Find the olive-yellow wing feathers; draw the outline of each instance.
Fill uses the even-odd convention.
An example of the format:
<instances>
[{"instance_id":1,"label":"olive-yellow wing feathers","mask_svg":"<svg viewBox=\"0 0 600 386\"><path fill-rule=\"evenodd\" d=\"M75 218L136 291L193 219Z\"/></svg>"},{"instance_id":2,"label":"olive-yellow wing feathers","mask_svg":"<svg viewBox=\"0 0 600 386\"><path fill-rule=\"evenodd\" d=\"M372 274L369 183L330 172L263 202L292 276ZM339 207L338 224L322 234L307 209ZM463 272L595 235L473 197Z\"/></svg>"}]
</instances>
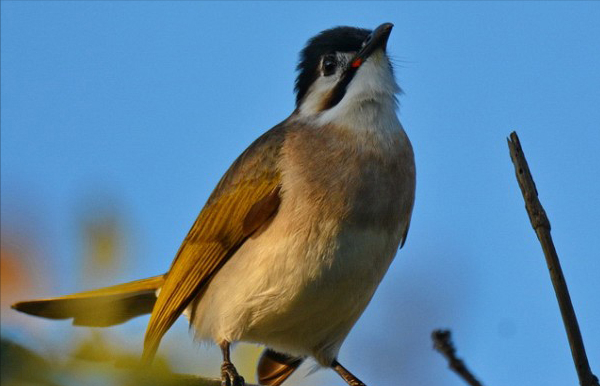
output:
<instances>
[{"instance_id":1,"label":"olive-yellow wing feathers","mask_svg":"<svg viewBox=\"0 0 600 386\"><path fill-rule=\"evenodd\" d=\"M256 140L232 165L223 177L209 198L182 244L168 273L153 310L145 336L143 362L150 362L153 358L163 335L220 268L239 248L249 236L268 224L276 213L280 200L279 196L280 176L277 163L279 154L283 141L284 125L281 124L268 131Z\"/></svg>"},{"instance_id":2,"label":"olive-yellow wing feathers","mask_svg":"<svg viewBox=\"0 0 600 386\"><path fill-rule=\"evenodd\" d=\"M145 279L95 290L78 293L55 298L25 301L14 304L12 308L24 313L52 319L66 319L73 318L73 324L83 326L104 327L122 323L137 316L150 313L156 301L155 291L161 287L165 277L161 275Z\"/></svg>"}]
</instances>

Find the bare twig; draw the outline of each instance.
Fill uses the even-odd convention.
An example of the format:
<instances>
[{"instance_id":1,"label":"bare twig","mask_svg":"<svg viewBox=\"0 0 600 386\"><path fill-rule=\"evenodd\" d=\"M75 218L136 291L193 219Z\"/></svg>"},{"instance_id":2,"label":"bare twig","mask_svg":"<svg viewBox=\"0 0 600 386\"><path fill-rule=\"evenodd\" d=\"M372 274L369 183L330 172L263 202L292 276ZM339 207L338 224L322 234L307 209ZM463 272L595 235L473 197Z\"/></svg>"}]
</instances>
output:
<instances>
[{"instance_id":1,"label":"bare twig","mask_svg":"<svg viewBox=\"0 0 600 386\"><path fill-rule=\"evenodd\" d=\"M573 358L581 386L599 386L598 379L591 371L580 331L567 286L553 242L550 232L551 228L548 218L538 198L538 194L516 132L512 132L508 141L511 158L515 168L516 177L523 195L527 212L543 250L565 327Z\"/></svg>"},{"instance_id":2,"label":"bare twig","mask_svg":"<svg viewBox=\"0 0 600 386\"><path fill-rule=\"evenodd\" d=\"M455 372L467 383L472 386L483 386L468 369L462 360L456 357L456 350L451 339L451 330L434 330L432 334L432 339L434 342L434 348L442 354L448 360L449 368Z\"/></svg>"}]
</instances>

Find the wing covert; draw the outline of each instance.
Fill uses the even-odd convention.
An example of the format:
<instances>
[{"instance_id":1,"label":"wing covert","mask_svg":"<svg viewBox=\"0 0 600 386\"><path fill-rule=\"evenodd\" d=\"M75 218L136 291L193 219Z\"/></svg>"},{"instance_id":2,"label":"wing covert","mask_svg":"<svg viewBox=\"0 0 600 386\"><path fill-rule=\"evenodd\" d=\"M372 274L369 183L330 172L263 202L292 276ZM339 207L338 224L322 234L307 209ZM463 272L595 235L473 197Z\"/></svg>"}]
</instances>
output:
<instances>
[{"instance_id":1,"label":"wing covert","mask_svg":"<svg viewBox=\"0 0 600 386\"><path fill-rule=\"evenodd\" d=\"M254 232L275 214L279 201L280 172L277 165L285 130L284 124L280 124L259 137L232 165L222 178L209 198L182 244L174 260L154 307L146 333L142 360L147 363L152 360L163 335L219 269L237 250L250 235L248 223ZM250 213L251 219L247 219Z\"/></svg>"}]
</instances>

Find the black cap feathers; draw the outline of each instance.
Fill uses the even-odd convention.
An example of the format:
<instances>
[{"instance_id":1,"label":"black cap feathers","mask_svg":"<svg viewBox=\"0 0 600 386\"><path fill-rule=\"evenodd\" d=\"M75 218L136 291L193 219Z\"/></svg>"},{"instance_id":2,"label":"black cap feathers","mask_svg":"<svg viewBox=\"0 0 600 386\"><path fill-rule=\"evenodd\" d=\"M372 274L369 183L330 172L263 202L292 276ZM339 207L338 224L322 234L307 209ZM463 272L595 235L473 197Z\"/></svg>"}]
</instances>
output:
<instances>
[{"instance_id":1,"label":"black cap feathers","mask_svg":"<svg viewBox=\"0 0 600 386\"><path fill-rule=\"evenodd\" d=\"M359 51L363 43L371 33L371 30L345 26L340 26L323 31L309 40L300 54L299 64L297 66L298 75L295 83L296 101L297 107L317 76L316 70L318 67L322 56L328 53L337 52L350 52Z\"/></svg>"}]
</instances>

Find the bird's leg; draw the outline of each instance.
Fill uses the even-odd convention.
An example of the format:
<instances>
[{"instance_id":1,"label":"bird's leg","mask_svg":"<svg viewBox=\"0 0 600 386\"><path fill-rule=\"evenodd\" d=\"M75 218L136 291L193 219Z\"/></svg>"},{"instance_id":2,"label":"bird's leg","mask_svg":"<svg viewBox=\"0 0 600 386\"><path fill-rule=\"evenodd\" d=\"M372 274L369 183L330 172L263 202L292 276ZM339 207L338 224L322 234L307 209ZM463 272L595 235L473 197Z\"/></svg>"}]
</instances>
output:
<instances>
[{"instance_id":1,"label":"bird's leg","mask_svg":"<svg viewBox=\"0 0 600 386\"><path fill-rule=\"evenodd\" d=\"M355 376L351 373L345 368L336 360L332 363L332 368L351 386L367 386Z\"/></svg>"},{"instance_id":2,"label":"bird's leg","mask_svg":"<svg viewBox=\"0 0 600 386\"><path fill-rule=\"evenodd\" d=\"M245 385L243 377L238 374L236 369L232 363L230 359L230 342L225 341L219 345L221 349L223 357L223 362L221 368L221 386L243 386Z\"/></svg>"}]
</instances>

